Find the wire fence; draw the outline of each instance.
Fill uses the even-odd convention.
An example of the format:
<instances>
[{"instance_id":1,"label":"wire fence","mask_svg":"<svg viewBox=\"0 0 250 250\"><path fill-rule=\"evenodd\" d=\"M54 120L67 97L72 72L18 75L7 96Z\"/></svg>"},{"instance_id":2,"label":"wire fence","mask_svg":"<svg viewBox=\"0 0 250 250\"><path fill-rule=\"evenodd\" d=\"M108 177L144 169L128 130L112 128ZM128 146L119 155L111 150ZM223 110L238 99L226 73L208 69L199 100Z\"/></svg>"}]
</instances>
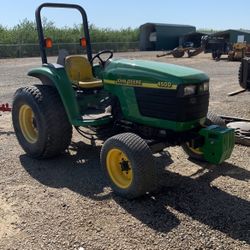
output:
<instances>
[{"instance_id":1,"label":"wire fence","mask_svg":"<svg viewBox=\"0 0 250 250\"><path fill-rule=\"evenodd\" d=\"M39 44L0 44L0 58L15 58L32 57L36 57L40 55ZM101 43L91 43L92 47L93 53L97 53L98 51L105 50L111 50L115 52L138 51L139 49L139 42L105 42ZM55 43L52 48L47 50L47 56L54 56L58 55L58 51L61 49L65 49L71 54L77 54L84 53L84 49L77 43Z\"/></svg>"}]
</instances>

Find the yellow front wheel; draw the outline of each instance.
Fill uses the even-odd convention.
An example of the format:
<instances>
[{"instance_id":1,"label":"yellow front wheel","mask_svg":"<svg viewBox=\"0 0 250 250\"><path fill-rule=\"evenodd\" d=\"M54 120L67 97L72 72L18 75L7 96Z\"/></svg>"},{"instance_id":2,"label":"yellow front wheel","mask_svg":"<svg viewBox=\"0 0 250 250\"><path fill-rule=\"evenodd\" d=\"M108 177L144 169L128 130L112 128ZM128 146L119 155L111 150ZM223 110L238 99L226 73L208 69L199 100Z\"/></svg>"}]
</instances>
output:
<instances>
[{"instance_id":1,"label":"yellow front wheel","mask_svg":"<svg viewBox=\"0 0 250 250\"><path fill-rule=\"evenodd\" d=\"M191 158L197 160L204 161L204 155L201 148L199 147L195 147L197 148L192 147L190 143L189 142L185 142L187 143L182 144L182 147L186 154Z\"/></svg>"},{"instance_id":2,"label":"yellow front wheel","mask_svg":"<svg viewBox=\"0 0 250 250\"><path fill-rule=\"evenodd\" d=\"M108 153L106 159L106 164L108 173L113 182L119 187L125 189L123 188L127 188L131 185L133 176L133 172L131 166L131 162L129 161L127 156L121 149L113 148Z\"/></svg>"},{"instance_id":3,"label":"yellow front wheel","mask_svg":"<svg viewBox=\"0 0 250 250\"><path fill-rule=\"evenodd\" d=\"M108 139L104 144L101 151L101 163L104 171L108 178L111 187L115 193L126 198L130 199L138 197L144 194L153 190L156 186L156 171L153 158L152 153L149 147L144 140L135 134L131 133L123 133L114 136Z\"/></svg>"}]
</instances>

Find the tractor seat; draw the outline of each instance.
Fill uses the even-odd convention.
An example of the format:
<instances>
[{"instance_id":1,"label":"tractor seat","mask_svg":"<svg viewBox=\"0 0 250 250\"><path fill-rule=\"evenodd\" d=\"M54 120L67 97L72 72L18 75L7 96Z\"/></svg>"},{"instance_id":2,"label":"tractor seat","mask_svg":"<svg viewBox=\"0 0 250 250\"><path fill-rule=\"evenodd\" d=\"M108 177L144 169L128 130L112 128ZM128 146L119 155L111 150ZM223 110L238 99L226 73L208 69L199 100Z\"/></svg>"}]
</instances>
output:
<instances>
[{"instance_id":1,"label":"tractor seat","mask_svg":"<svg viewBox=\"0 0 250 250\"><path fill-rule=\"evenodd\" d=\"M65 69L69 78L72 82L75 85L82 89L92 89L101 88L103 85L102 80L97 79L93 76L91 64L89 62L86 57L79 55L70 55L65 58Z\"/></svg>"}]
</instances>

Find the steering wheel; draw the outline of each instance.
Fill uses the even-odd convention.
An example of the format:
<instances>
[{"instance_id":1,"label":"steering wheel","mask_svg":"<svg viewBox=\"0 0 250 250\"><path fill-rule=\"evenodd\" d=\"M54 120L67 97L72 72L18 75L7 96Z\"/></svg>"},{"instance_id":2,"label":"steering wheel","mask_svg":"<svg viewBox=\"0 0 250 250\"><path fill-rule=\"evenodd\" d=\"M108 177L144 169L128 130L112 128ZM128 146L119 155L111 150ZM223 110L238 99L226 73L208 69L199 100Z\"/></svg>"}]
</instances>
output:
<instances>
[{"instance_id":1,"label":"steering wheel","mask_svg":"<svg viewBox=\"0 0 250 250\"><path fill-rule=\"evenodd\" d=\"M99 59L100 63L102 66L103 67L104 67L106 62L113 57L113 51L109 50L105 50L98 52L90 61L90 62L93 66L93 61L97 58ZM101 57L102 54L110 54L106 60L103 60Z\"/></svg>"}]
</instances>

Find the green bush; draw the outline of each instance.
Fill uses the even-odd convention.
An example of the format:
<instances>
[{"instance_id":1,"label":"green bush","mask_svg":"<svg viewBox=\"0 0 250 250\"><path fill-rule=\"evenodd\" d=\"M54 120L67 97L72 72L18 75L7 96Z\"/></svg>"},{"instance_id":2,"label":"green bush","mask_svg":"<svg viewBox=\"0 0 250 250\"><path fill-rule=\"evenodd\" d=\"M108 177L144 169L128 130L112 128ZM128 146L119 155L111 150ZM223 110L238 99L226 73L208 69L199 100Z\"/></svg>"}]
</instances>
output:
<instances>
[{"instance_id":1,"label":"green bush","mask_svg":"<svg viewBox=\"0 0 250 250\"><path fill-rule=\"evenodd\" d=\"M0 58L17 57L26 57L39 56L39 50L38 37L36 27L36 23L25 19L11 29L0 25ZM126 51L138 48L139 33L139 29L126 28L126 29L117 30L106 28L99 28L94 25L90 25L89 29L93 52L97 52L104 49L111 49L115 51ZM53 48L47 51L48 55L57 55L60 48L67 49L71 53L81 53L82 49L79 45L79 38L84 36L81 25L74 25L74 27L65 27L57 28L53 22L49 22L47 19L43 19L44 35L53 39L54 44Z\"/></svg>"},{"instance_id":2,"label":"green bush","mask_svg":"<svg viewBox=\"0 0 250 250\"><path fill-rule=\"evenodd\" d=\"M35 22L25 19L17 25L11 28L4 27L0 25L0 44L23 44L38 43L38 40ZM99 28L94 25L90 25L89 29L91 40L91 42L95 43L102 42L135 42L139 40L139 29L126 28L126 29L117 30L106 28ZM80 37L83 36L81 30L81 25L76 25L73 27L64 27L60 28L56 27L53 22L48 22L47 19L43 19L44 32L45 36L51 37L55 43L74 43L78 42Z\"/></svg>"}]
</instances>

